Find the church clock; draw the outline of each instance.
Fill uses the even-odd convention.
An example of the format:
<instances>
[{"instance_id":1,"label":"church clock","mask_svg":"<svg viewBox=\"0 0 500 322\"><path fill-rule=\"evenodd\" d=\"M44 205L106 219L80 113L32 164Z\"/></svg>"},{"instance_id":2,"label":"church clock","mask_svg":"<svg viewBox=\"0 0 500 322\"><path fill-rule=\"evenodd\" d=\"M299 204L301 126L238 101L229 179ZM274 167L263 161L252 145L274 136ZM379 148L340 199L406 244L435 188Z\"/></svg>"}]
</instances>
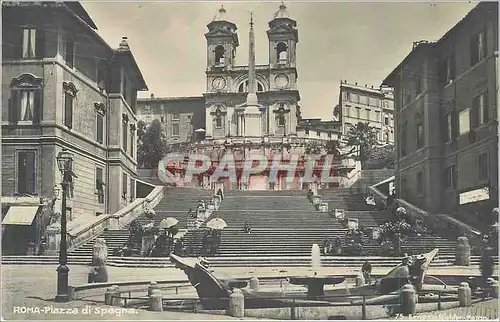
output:
<instances>
[{"instance_id":1,"label":"church clock","mask_svg":"<svg viewBox=\"0 0 500 322\"><path fill-rule=\"evenodd\" d=\"M226 85L226 80L222 77L217 77L213 79L212 84L212 88L215 90L222 90Z\"/></svg>"},{"instance_id":2,"label":"church clock","mask_svg":"<svg viewBox=\"0 0 500 322\"><path fill-rule=\"evenodd\" d=\"M276 76L275 81L276 87L280 88L284 88L288 86L289 82L289 81L288 77L284 74L281 74Z\"/></svg>"}]
</instances>

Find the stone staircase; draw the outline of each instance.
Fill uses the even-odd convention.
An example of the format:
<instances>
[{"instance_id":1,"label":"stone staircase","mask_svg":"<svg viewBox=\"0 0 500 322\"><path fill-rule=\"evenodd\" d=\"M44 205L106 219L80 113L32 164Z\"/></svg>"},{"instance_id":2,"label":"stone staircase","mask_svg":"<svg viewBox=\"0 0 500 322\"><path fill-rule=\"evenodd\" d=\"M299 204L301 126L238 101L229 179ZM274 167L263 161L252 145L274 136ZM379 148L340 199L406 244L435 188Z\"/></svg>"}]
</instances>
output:
<instances>
[{"instance_id":1,"label":"stone staircase","mask_svg":"<svg viewBox=\"0 0 500 322\"><path fill-rule=\"evenodd\" d=\"M350 188L364 193L368 187L378 183L394 175L394 169L376 169L374 170L362 170L359 178Z\"/></svg>"},{"instance_id":2,"label":"stone staircase","mask_svg":"<svg viewBox=\"0 0 500 322\"><path fill-rule=\"evenodd\" d=\"M155 212L154 222L156 226L164 219L168 217L173 217L179 220L178 227L185 230L187 222L187 215L190 207L195 210L200 199L209 199L213 195L211 191L201 189L185 188L172 188L166 190L163 198L158 205L154 208ZM118 230L107 230L97 237L105 239L108 247L108 251L111 255L112 250L121 246L127 241L129 236L128 225ZM69 252L73 255L91 256L95 239L93 239ZM143 225L151 221L141 214L137 219Z\"/></svg>"},{"instance_id":3,"label":"stone staircase","mask_svg":"<svg viewBox=\"0 0 500 322\"><path fill-rule=\"evenodd\" d=\"M338 237L345 243L345 236L347 229L342 226L340 222L333 218L328 213L316 211L306 198L304 192L300 193L293 191L231 191L226 196L216 216L225 220L228 226L221 234L221 245L214 257L236 258L242 256L254 257L283 256L310 256L312 244L322 245L325 237L333 238ZM357 193L354 189L345 189L341 190L322 190L323 201L328 200L330 209L335 208L346 209L346 218L355 218L367 228L378 226L386 221L384 212L374 210L372 206L366 205L364 194ZM454 255L456 242L435 236L407 238L403 243L403 250L410 254L414 254L426 252L436 248L440 248L440 255ZM203 230L189 231L184 237L190 253L196 255L201 255ZM373 256L378 255L379 245L373 240L371 244L364 245L364 255ZM246 221L253 230L249 235L242 230Z\"/></svg>"}]
</instances>

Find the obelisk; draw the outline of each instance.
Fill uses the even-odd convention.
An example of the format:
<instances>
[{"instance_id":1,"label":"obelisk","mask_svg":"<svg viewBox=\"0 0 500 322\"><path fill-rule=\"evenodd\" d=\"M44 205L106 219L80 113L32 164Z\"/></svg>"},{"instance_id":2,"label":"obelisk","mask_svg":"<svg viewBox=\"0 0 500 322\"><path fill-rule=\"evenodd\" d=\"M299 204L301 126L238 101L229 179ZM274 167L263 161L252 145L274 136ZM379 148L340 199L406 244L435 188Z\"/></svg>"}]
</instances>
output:
<instances>
[{"instance_id":1,"label":"obelisk","mask_svg":"<svg viewBox=\"0 0 500 322\"><path fill-rule=\"evenodd\" d=\"M244 107L244 137L262 137L262 132L261 113L256 92L256 78L255 55L255 38L253 26L253 15L251 14L250 22L249 41L249 55L248 88L248 92L246 100L242 107Z\"/></svg>"}]
</instances>

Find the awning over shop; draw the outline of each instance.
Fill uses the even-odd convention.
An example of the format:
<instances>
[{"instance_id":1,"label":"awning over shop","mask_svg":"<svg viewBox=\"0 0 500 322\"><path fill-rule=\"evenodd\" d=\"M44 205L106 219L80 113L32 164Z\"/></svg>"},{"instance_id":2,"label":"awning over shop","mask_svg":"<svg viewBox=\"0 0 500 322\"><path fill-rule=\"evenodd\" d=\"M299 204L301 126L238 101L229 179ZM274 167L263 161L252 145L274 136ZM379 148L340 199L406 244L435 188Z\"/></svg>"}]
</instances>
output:
<instances>
[{"instance_id":1,"label":"awning over shop","mask_svg":"<svg viewBox=\"0 0 500 322\"><path fill-rule=\"evenodd\" d=\"M27 226L31 225L35 217L40 206L11 206L8 211L1 224L8 225L27 225Z\"/></svg>"}]
</instances>

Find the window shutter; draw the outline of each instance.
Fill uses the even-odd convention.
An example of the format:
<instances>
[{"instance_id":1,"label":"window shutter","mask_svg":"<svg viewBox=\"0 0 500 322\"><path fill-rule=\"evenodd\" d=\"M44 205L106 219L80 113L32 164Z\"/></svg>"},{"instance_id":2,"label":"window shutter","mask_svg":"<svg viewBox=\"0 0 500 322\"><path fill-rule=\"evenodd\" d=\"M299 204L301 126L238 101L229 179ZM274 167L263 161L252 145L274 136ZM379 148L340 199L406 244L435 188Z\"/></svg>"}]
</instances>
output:
<instances>
[{"instance_id":1,"label":"window shutter","mask_svg":"<svg viewBox=\"0 0 500 322\"><path fill-rule=\"evenodd\" d=\"M97 118L97 141L102 144L103 142L103 121L104 123L103 117L102 115L98 115Z\"/></svg>"},{"instance_id":2,"label":"window shutter","mask_svg":"<svg viewBox=\"0 0 500 322\"><path fill-rule=\"evenodd\" d=\"M478 97L475 97L474 99L473 97L472 108L470 112L470 126L471 130L476 128L478 124L478 114L479 110L478 105Z\"/></svg>"},{"instance_id":3,"label":"window shutter","mask_svg":"<svg viewBox=\"0 0 500 322\"><path fill-rule=\"evenodd\" d=\"M489 120L489 112L488 95L488 91L487 91L483 93L484 97L484 99L483 104L484 102L484 108L483 113L484 121L486 124Z\"/></svg>"},{"instance_id":4,"label":"window shutter","mask_svg":"<svg viewBox=\"0 0 500 322\"><path fill-rule=\"evenodd\" d=\"M23 58L23 46L24 32L24 28L16 28L16 33L15 37L14 37L16 41L13 48L14 50L14 58Z\"/></svg>"},{"instance_id":5,"label":"window shutter","mask_svg":"<svg viewBox=\"0 0 500 322\"><path fill-rule=\"evenodd\" d=\"M446 59L442 59L444 60L440 60L438 64L438 79L440 84L444 85L446 80Z\"/></svg>"},{"instance_id":6,"label":"window shutter","mask_svg":"<svg viewBox=\"0 0 500 322\"><path fill-rule=\"evenodd\" d=\"M16 124L19 119L19 112L20 108L19 103L19 91L15 90L11 90L11 97L9 100L9 121Z\"/></svg>"},{"instance_id":7,"label":"window shutter","mask_svg":"<svg viewBox=\"0 0 500 322\"><path fill-rule=\"evenodd\" d=\"M453 53L450 58L450 67L451 73L450 71L451 79L454 80L456 76L456 62L455 53Z\"/></svg>"},{"instance_id":8,"label":"window shutter","mask_svg":"<svg viewBox=\"0 0 500 322\"><path fill-rule=\"evenodd\" d=\"M21 194L26 192L26 168L25 164L26 160L26 152L22 151L21 150L18 154L18 161L17 168L18 166L17 173L17 192Z\"/></svg>"},{"instance_id":9,"label":"window shutter","mask_svg":"<svg viewBox=\"0 0 500 322\"><path fill-rule=\"evenodd\" d=\"M38 58L43 58L45 55L45 30L41 28L37 28L36 31L36 39L35 56Z\"/></svg>"},{"instance_id":10,"label":"window shutter","mask_svg":"<svg viewBox=\"0 0 500 322\"><path fill-rule=\"evenodd\" d=\"M452 140L454 140L458 135L458 116L456 110L454 109L451 113L451 126L452 132L451 130Z\"/></svg>"},{"instance_id":11,"label":"window shutter","mask_svg":"<svg viewBox=\"0 0 500 322\"><path fill-rule=\"evenodd\" d=\"M72 119L73 109L73 97L68 94L65 94L65 116L64 114L65 120L65 125L69 128L71 129L72 127L72 123L73 117Z\"/></svg>"},{"instance_id":12,"label":"window shutter","mask_svg":"<svg viewBox=\"0 0 500 322\"><path fill-rule=\"evenodd\" d=\"M478 60L478 54L477 35L475 35L471 37L470 42L470 65L472 66L476 64Z\"/></svg>"},{"instance_id":13,"label":"window shutter","mask_svg":"<svg viewBox=\"0 0 500 322\"><path fill-rule=\"evenodd\" d=\"M36 172L35 165L36 167L35 157L35 153L34 151L30 151L26 153L26 192L30 194L35 194L36 190L35 188L36 184Z\"/></svg>"},{"instance_id":14,"label":"window shutter","mask_svg":"<svg viewBox=\"0 0 500 322\"><path fill-rule=\"evenodd\" d=\"M34 103L33 118L33 122L36 123L40 123L40 122L42 118L43 109L42 98L42 90L40 89L34 91Z\"/></svg>"}]
</instances>

